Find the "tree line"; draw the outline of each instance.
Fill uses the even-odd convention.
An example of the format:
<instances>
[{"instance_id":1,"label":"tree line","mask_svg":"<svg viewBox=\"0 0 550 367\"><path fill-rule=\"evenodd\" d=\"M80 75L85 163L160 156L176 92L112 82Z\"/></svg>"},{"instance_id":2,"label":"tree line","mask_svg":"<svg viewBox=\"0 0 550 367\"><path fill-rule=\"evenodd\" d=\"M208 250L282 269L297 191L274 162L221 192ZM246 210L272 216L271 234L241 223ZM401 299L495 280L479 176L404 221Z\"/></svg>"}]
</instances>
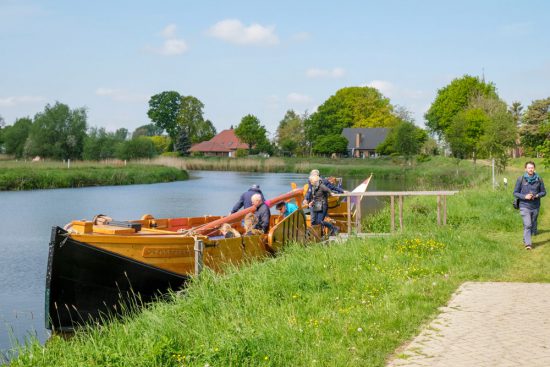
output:
<instances>
[{"instance_id":1,"label":"tree line","mask_svg":"<svg viewBox=\"0 0 550 367\"><path fill-rule=\"evenodd\" d=\"M331 96L312 114L299 114L289 109L278 125L272 140L266 128L256 116L250 114L243 117L234 130L239 139L249 145L249 151L240 155L261 153L296 156L347 154L348 140L341 135L344 128L383 127L391 129L389 135L376 149L381 155L400 155L409 158L419 154L429 155L446 152L459 159L495 158L501 167L505 166L512 150L521 148L527 156L550 156L550 98L535 100L526 109L517 101L508 106L499 96L495 85L477 77L466 75L455 79L438 91L435 99L425 115L427 129L421 129L416 125L411 113L403 107L394 105L376 89L371 87L349 87L341 89ZM0 115L0 149L6 153L19 157L41 156L56 159L82 159L97 160L111 158L129 159L154 156L160 154L188 155L191 145L210 139L216 135L216 129L210 120L204 118L204 104L195 96L185 96L175 91L165 91L151 96L147 114L152 123L138 127L131 135L124 127L111 133L102 128L88 127L85 107L73 109L62 103L49 104L32 118L19 118L8 127Z\"/></svg>"}]
</instances>

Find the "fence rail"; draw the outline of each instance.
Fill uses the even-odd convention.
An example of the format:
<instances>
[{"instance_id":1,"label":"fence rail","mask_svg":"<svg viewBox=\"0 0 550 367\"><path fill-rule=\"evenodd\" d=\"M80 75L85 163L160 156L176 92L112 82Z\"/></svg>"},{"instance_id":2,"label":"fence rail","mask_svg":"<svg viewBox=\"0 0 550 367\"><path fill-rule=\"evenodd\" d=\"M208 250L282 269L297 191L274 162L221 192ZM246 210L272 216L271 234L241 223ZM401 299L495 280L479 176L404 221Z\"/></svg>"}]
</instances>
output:
<instances>
[{"instance_id":1,"label":"fence rail","mask_svg":"<svg viewBox=\"0 0 550 367\"><path fill-rule=\"evenodd\" d=\"M356 206L355 219L356 233L362 233L361 222L361 199L364 197L379 197L390 196L390 202L391 232L395 232L395 200L396 196L398 200L399 226L401 231L403 228L403 202L405 196L437 196L437 225L446 225L447 219L447 196L457 195L458 191L373 191L371 192L348 192L341 194L333 194L334 196L350 198L353 197L359 197L360 199ZM347 215L348 235L351 235L352 223L351 205L348 205ZM348 198L348 203L351 202Z\"/></svg>"}]
</instances>

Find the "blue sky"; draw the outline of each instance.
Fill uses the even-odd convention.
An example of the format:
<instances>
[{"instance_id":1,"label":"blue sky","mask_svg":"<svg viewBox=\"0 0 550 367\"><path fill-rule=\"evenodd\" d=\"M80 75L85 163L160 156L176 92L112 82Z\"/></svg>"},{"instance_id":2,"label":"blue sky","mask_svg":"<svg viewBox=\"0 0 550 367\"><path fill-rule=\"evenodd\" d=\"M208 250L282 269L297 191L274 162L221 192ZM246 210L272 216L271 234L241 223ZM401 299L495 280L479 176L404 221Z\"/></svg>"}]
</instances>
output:
<instances>
[{"instance_id":1,"label":"blue sky","mask_svg":"<svg viewBox=\"0 0 550 367\"><path fill-rule=\"evenodd\" d=\"M211 120L219 131L237 124L245 114L255 114L272 134L287 109L311 112L343 86L375 86L396 105L402 105L413 113L419 126L423 126L423 115L435 97L437 91L455 78L466 74L482 76L495 84L501 97L508 103L518 100L527 106L532 100L550 97L550 2L546 1L293 1L282 0L270 2L246 1L54 1L0 0L0 115L11 125L17 117L33 116L47 104L59 101L73 107L88 107L89 126L102 126L110 130L125 126L130 130L150 122L146 114L149 96L167 90L175 90L184 95L194 95L205 104L205 117Z\"/></svg>"}]
</instances>

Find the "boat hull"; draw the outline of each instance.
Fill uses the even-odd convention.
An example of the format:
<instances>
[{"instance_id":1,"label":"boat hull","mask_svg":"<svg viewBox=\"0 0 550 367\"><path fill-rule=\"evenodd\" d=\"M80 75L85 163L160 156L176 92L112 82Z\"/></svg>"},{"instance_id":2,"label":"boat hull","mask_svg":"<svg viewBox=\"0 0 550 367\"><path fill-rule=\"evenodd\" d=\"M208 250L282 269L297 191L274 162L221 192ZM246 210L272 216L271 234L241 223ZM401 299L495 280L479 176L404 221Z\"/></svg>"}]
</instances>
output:
<instances>
[{"instance_id":1,"label":"boat hull","mask_svg":"<svg viewBox=\"0 0 550 367\"><path fill-rule=\"evenodd\" d=\"M70 237L66 231L59 227L53 227L49 250L48 266L46 282L46 327L51 330L63 332L71 331L77 326L117 315L154 300L171 290L178 290L189 280L189 276L182 275L171 272L77 241Z\"/></svg>"}]
</instances>

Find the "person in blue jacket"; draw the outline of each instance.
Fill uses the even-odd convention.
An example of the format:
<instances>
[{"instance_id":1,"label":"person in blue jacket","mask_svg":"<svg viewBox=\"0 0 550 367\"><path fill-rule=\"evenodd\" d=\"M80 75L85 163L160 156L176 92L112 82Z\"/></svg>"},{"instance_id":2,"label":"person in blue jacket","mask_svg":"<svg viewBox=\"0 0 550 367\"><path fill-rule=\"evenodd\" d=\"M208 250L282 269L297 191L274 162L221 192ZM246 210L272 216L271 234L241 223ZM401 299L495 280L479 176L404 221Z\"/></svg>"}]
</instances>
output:
<instances>
[{"instance_id":1,"label":"person in blue jacket","mask_svg":"<svg viewBox=\"0 0 550 367\"><path fill-rule=\"evenodd\" d=\"M276 204L276 209L279 210L280 214L285 218L291 214L298 209L297 205L293 203L289 202L287 203L283 201Z\"/></svg>"},{"instance_id":2,"label":"person in blue jacket","mask_svg":"<svg viewBox=\"0 0 550 367\"><path fill-rule=\"evenodd\" d=\"M260 194L263 202L265 199L259 185L253 184L246 192L242 194L237 202L234 206L231 212L231 214L232 214L240 210L241 206L244 210L245 209L252 206L252 202L251 199L254 194Z\"/></svg>"},{"instance_id":3,"label":"person in blue jacket","mask_svg":"<svg viewBox=\"0 0 550 367\"><path fill-rule=\"evenodd\" d=\"M255 228L260 230L264 233L268 233L269 229L270 221L270 209L265 203L262 197L259 193L255 193L257 194L252 195L252 205L256 207L254 214L258 221Z\"/></svg>"},{"instance_id":4,"label":"person in blue jacket","mask_svg":"<svg viewBox=\"0 0 550 367\"><path fill-rule=\"evenodd\" d=\"M523 222L524 232L523 237L524 245L527 250L531 250L532 246L532 235L537 235L537 221L540 208L540 198L545 196L546 192L543 180L535 171L535 163L530 161L525 164L525 173L518 178L514 190L514 196L519 199L519 209Z\"/></svg>"}]
</instances>

